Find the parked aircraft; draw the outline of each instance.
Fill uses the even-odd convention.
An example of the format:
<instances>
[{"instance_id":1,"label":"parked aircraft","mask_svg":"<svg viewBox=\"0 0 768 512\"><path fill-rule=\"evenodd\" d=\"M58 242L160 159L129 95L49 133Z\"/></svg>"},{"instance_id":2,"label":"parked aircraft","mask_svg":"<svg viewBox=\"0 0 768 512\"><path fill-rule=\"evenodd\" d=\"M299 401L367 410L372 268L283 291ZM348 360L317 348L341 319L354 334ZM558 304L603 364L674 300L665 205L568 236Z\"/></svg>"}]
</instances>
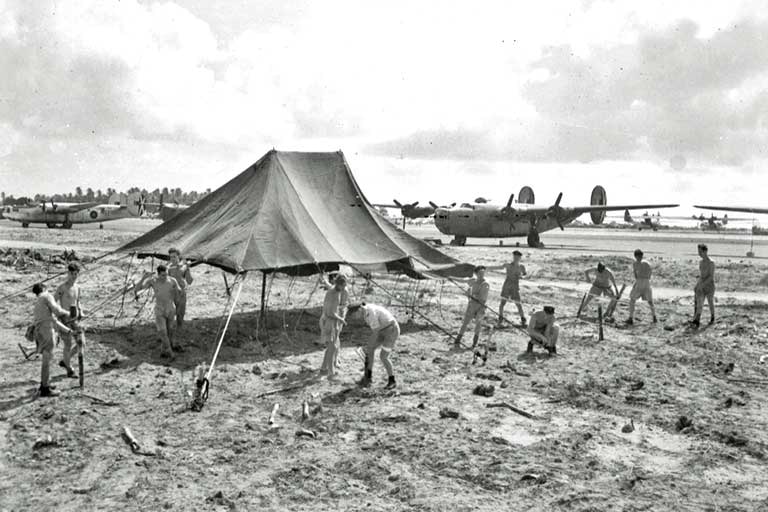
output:
<instances>
[{"instance_id":1,"label":"parked aircraft","mask_svg":"<svg viewBox=\"0 0 768 512\"><path fill-rule=\"evenodd\" d=\"M50 228L60 227L69 229L75 224L103 222L142 215L144 211L144 203L143 198L138 192L129 195L121 194L113 194L106 205L97 202L79 203L67 203L51 201L41 203L37 205L19 206L3 206L3 218L18 222L25 228L34 223L45 224Z\"/></svg>"},{"instance_id":2,"label":"parked aircraft","mask_svg":"<svg viewBox=\"0 0 768 512\"><path fill-rule=\"evenodd\" d=\"M159 203L146 203L146 206L157 207L157 216L164 222L169 220L176 215L189 207L189 205L185 205L174 202L170 204L164 202L164 197L161 193Z\"/></svg>"},{"instance_id":3,"label":"parked aircraft","mask_svg":"<svg viewBox=\"0 0 768 512\"><path fill-rule=\"evenodd\" d=\"M513 193L505 206L497 206L486 204L463 205L458 208L438 208L435 212L435 225L444 234L453 235L454 239L451 243L455 245L465 245L467 237L486 238L526 237L529 247L541 247L539 233L559 227L564 230L564 225L571 222L584 213L590 213L593 223L598 224L602 223L605 217L605 212L638 209L677 207L677 204L649 204L606 206L606 190L601 186L597 186L592 190L590 206L568 207L561 207L562 191L558 196L554 204L547 207L538 207L533 205L533 191L526 187L519 194L532 203L520 202L513 205L514 195Z\"/></svg>"},{"instance_id":4,"label":"parked aircraft","mask_svg":"<svg viewBox=\"0 0 768 512\"><path fill-rule=\"evenodd\" d=\"M660 227L664 227L661 223L661 218L660 214L654 215L649 215L647 211L641 216L635 219L631 216L629 210L625 210L624 217L624 222L641 231L644 229L651 229L656 232Z\"/></svg>"},{"instance_id":5,"label":"parked aircraft","mask_svg":"<svg viewBox=\"0 0 768 512\"><path fill-rule=\"evenodd\" d=\"M403 220L403 229L405 229L405 224L407 219L413 219L424 218L432 216L437 208L439 208L438 205L430 201L428 206L418 206L419 201L409 204L403 204L395 199L392 204L373 204L373 206L381 208L398 208L401 212ZM448 206L444 206L444 208L449 208L455 206L456 202Z\"/></svg>"}]
</instances>

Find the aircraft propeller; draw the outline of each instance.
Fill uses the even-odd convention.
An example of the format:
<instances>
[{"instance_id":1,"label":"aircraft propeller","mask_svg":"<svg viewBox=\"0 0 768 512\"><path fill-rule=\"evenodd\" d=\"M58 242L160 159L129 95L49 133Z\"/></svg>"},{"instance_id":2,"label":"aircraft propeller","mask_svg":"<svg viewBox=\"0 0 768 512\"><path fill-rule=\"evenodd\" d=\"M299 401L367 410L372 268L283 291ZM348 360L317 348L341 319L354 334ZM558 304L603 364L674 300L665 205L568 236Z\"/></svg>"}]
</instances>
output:
<instances>
[{"instance_id":1,"label":"aircraft propeller","mask_svg":"<svg viewBox=\"0 0 768 512\"><path fill-rule=\"evenodd\" d=\"M561 191L558 196L554 205L548 208L547 212L545 213L545 217L552 216L553 214L558 226L561 230L565 230L561 219L564 210L560 205L563 194Z\"/></svg>"}]
</instances>

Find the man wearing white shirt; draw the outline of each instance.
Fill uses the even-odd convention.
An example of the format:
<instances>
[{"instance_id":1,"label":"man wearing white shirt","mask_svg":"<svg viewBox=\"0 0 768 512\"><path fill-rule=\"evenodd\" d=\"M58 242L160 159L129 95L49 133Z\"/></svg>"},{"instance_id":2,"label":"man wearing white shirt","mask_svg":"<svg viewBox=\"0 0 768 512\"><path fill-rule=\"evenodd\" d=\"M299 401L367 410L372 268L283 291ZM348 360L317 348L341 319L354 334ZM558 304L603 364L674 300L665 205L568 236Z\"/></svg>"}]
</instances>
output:
<instances>
[{"instance_id":1,"label":"man wearing white shirt","mask_svg":"<svg viewBox=\"0 0 768 512\"><path fill-rule=\"evenodd\" d=\"M358 383L362 387L367 387L371 385L375 351L381 347L380 358L388 374L388 382L385 389L392 389L396 387L396 383L392 364L389 358L392 350L400 334L399 325L394 316L385 308L379 305L362 303L359 307L365 321L372 330L371 338L365 348L365 359L364 378ZM352 306L350 312L359 308Z\"/></svg>"}]
</instances>

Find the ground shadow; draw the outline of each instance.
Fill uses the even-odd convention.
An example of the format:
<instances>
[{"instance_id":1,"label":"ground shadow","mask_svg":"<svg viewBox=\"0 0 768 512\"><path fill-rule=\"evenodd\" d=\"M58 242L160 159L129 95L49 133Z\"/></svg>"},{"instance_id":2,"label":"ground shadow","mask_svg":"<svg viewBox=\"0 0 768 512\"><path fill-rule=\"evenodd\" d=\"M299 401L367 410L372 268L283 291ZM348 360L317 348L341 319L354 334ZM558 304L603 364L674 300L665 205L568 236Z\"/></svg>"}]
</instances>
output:
<instances>
[{"instance_id":1,"label":"ground shadow","mask_svg":"<svg viewBox=\"0 0 768 512\"><path fill-rule=\"evenodd\" d=\"M258 311L233 314L217 360L217 364L238 363L258 363L266 360L305 355L322 351L326 348L320 341L319 308L305 310L299 309L279 309L267 311L266 318L261 319ZM216 347L225 318L221 317L192 318L175 337L176 342L185 349L171 360L161 358L161 346L153 323L145 321L132 325L122 325L98 329L88 336L91 343L96 342L117 352L121 356L109 361L104 361L97 373L105 373L115 369L135 367L143 363L173 367L188 371L203 362L210 362ZM364 346L367 342L371 331L358 316L349 319L341 334L342 347ZM408 334L433 329L430 325L417 319L401 326L401 334Z\"/></svg>"}]
</instances>

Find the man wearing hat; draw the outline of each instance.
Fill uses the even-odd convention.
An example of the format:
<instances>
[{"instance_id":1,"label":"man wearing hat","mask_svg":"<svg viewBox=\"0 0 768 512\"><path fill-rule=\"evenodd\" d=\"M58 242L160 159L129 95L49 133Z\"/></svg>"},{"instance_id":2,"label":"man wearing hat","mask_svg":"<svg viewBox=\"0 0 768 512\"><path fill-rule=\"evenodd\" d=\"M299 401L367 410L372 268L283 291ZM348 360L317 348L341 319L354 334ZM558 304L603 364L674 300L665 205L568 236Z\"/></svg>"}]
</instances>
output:
<instances>
[{"instance_id":1,"label":"man wearing hat","mask_svg":"<svg viewBox=\"0 0 768 512\"><path fill-rule=\"evenodd\" d=\"M503 324L504 317L503 313L507 302L511 300L515 304L521 320L521 327L526 327L527 323L521 300L520 291L520 279L527 274L525 266L521 264L522 254L519 250L513 250L513 261L499 266L489 267L489 269L496 270L504 269L507 273L502 288L498 322L500 326Z\"/></svg>"},{"instance_id":2,"label":"man wearing hat","mask_svg":"<svg viewBox=\"0 0 768 512\"><path fill-rule=\"evenodd\" d=\"M697 327L700 325L700 319L703 309L704 300L706 299L708 303L711 315L709 324L715 323L715 308L714 304L715 284L714 277L715 269L715 265L708 255L708 247L704 244L698 244L698 253L701 259L699 266L699 277L694 289L695 299L695 315L690 324Z\"/></svg>"},{"instance_id":3,"label":"man wearing hat","mask_svg":"<svg viewBox=\"0 0 768 512\"><path fill-rule=\"evenodd\" d=\"M527 347L527 353L532 353L534 343L542 345L547 350L550 355L557 353L556 348L556 344L559 334L559 326L555 323L555 308L552 306L545 306L542 311L535 312L531 317L528 327L528 332L530 336L530 340Z\"/></svg>"},{"instance_id":4,"label":"man wearing hat","mask_svg":"<svg viewBox=\"0 0 768 512\"><path fill-rule=\"evenodd\" d=\"M327 375L330 379L335 378L338 354L340 350L340 331L346 323L345 319L348 303L348 294L346 290L347 277L340 273L335 278L332 286L325 294L322 313L319 323L321 331L321 342L326 345L326 349L323 362L320 371L321 375Z\"/></svg>"}]
</instances>

